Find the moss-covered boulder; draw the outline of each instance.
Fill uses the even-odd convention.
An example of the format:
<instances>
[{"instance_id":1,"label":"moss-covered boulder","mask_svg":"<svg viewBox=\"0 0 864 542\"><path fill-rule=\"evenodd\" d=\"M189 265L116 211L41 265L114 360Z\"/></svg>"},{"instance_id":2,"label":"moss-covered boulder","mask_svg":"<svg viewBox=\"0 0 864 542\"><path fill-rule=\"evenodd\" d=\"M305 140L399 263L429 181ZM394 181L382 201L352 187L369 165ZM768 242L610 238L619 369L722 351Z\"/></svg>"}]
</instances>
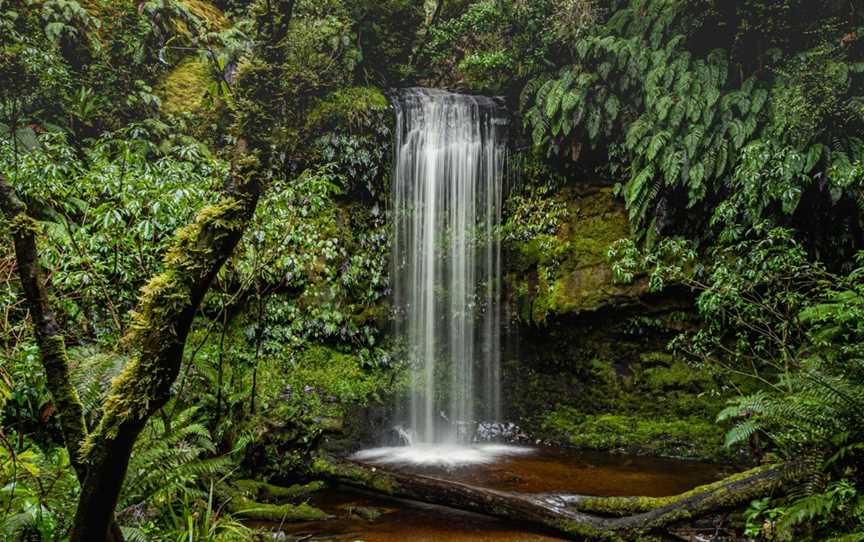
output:
<instances>
[{"instance_id":1,"label":"moss-covered boulder","mask_svg":"<svg viewBox=\"0 0 864 542\"><path fill-rule=\"evenodd\" d=\"M723 448L723 428L713 422L723 405L722 384L666 352L667 343L683 329L696 325L692 295L673 286L661 293L649 293L645 278L628 285L615 283L607 253L613 242L632 236L626 210L609 186L578 184L547 169L534 167L524 188L509 197L503 235L506 263L506 290L518 321L518 349L509 349L503 364L505 395L510 398L508 417L517 421L530 434L547 442L590 449L721 460L729 456Z\"/></svg>"},{"instance_id":2,"label":"moss-covered boulder","mask_svg":"<svg viewBox=\"0 0 864 542\"><path fill-rule=\"evenodd\" d=\"M723 444L724 428L713 421L725 402L721 384L706 372L695 370L680 359L665 352L665 344L676 334L669 326L689 315L683 311L664 312L668 306L660 304L657 313L649 315L633 309L629 312L609 309L585 318L557 319L542 327L526 327L521 330L518 356L506 356L503 369L506 396L511 398L508 415L535 437L551 443L595 450L612 450L631 453L717 460L731 459Z\"/></svg>"},{"instance_id":3,"label":"moss-covered boulder","mask_svg":"<svg viewBox=\"0 0 864 542\"><path fill-rule=\"evenodd\" d=\"M540 206L530 197L523 197L519 204L532 207L533 211L523 212L516 210L509 224L505 225L505 248L510 256L507 280L523 321L535 324L545 323L550 317L595 311L604 307L634 304L648 290L643 280L627 286L613 282L611 265L606 256L611 243L631 235L628 219L623 204L615 198L610 187L577 185L567 187L553 194L539 197L551 200ZM533 232L519 234L518 230L531 227L549 219L550 207L557 212L553 222Z\"/></svg>"}]
</instances>

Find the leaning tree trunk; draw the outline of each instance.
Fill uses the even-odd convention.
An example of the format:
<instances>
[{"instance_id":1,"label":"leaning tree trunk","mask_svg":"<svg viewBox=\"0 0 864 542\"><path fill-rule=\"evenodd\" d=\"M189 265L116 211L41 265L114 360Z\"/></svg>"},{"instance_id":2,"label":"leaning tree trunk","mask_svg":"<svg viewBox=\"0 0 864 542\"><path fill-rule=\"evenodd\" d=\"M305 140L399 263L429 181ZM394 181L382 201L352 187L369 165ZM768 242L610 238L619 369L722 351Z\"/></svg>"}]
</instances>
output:
<instances>
[{"instance_id":1,"label":"leaning tree trunk","mask_svg":"<svg viewBox=\"0 0 864 542\"><path fill-rule=\"evenodd\" d=\"M573 538L595 540L618 541L631 540L674 523L741 504L779 489L805 472L796 465L784 464L758 467L672 497L589 497L565 494L523 494L479 487L465 483L383 469L343 460L319 459L314 463L314 470L332 481L396 497L405 498L509 519L539 526Z\"/></svg>"},{"instance_id":2,"label":"leaning tree trunk","mask_svg":"<svg viewBox=\"0 0 864 542\"><path fill-rule=\"evenodd\" d=\"M257 205L261 189L255 174L258 162L247 153L242 139L235 148L238 158L233 161L231 178L217 203L201 210L193 223L177 231L174 245L166 254L163 272L151 279L143 289L126 339L136 353L113 383L99 425L87 438L82 448L88 467L81 491L71 537L72 542L105 541L119 496L134 442L149 418L169 400L171 387L179 371L186 340L194 315L217 273L236 246Z\"/></svg>"},{"instance_id":3,"label":"leaning tree trunk","mask_svg":"<svg viewBox=\"0 0 864 542\"><path fill-rule=\"evenodd\" d=\"M64 335L55 315L44 286L44 274L38 259L37 234L39 230L38 223L28 215L26 206L17 196L13 188L0 173L0 208L9 224L13 242L17 267L46 378L46 386L51 394L58 415L61 432L73 468L80 483L87 477L87 465L82 461L81 446L88 435L83 413L83 406L71 380ZM107 518L110 528L105 540L116 542L122 541L122 534L113 519L113 508Z\"/></svg>"},{"instance_id":4,"label":"leaning tree trunk","mask_svg":"<svg viewBox=\"0 0 864 542\"><path fill-rule=\"evenodd\" d=\"M17 196L8 181L0 173L0 207L9 223L14 245L17 268L46 375L46 383L59 414L60 428L74 469L79 480L83 480L86 473L80 459L80 446L87 434L83 413L83 406L71 381L68 361L65 349L65 340L43 286L43 273L39 264L36 237L39 229L38 223L27 214L26 206Z\"/></svg>"}]
</instances>

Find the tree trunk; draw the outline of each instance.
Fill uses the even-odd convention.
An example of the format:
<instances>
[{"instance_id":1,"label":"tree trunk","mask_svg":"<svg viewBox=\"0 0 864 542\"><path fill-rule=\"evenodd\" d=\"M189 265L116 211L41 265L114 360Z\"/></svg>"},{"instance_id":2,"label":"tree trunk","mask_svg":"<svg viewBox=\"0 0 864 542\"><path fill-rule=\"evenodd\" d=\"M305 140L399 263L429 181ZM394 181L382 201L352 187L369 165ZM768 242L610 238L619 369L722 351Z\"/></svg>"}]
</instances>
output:
<instances>
[{"instance_id":1,"label":"tree trunk","mask_svg":"<svg viewBox=\"0 0 864 542\"><path fill-rule=\"evenodd\" d=\"M36 236L39 229L37 222L28 215L26 207L4 176L0 175L0 208L10 224L18 270L46 377L46 385L52 396L58 415L61 431L69 457L79 483L83 484L88 472L88 468L82 457L81 446L88 435L83 413L83 406L71 380L63 333L57 321L43 284L43 272L39 263ZM108 531L104 539L108 542L122 542L123 536L114 519L113 508L110 508L106 518Z\"/></svg>"},{"instance_id":2,"label":"tree trunk","mask_svg":"<svg viewBox=\"0 0 864 542\"><path fill-rule=\"evenodd\" d=\"M631 540L674 523L715 511L733 507L777 490L803 472L794 465L784 464L758 467L672 497L591 497L563 494L522 494L479 487L464 483L382 469L348 461L318 459L313 466L316 471L332 481L396 497L411 499L533 524L573 538L615 541Z\"/></svg>"},{"instance_id":3,"label":"tree trunk","mask_svg":"<svg viewBox=\"0 0 864 542\"><path fill-rule=\"evenodd\" d=\"M37 222L28 215L25 205L19 199L5 177L0 174L0 207L9 222L13 239L18 272L33 325L33 330L40 352L46 375L46 383L58 412L61 430L71 463L80 482L85 477L85 469L81 462L80 447L87 434L81 401L71 382L64 337L48 299L43 284L43 273L39 264L36 237L39 227Z\"/></svg>"},{"instance_id":4,"label":"tree trunk","mask_svg":"<svg viewBox=\"0 0 864 542\"><path fill-rule=\"evenodd\" d=\"M193 223L177 231L174 245L165 256L164 271L150 280L143 289L126 340L136 353L113 383L99 425L87 439L83 448L89 468L80 495L71 538L72 542L89 542L107 539L112 514L119 497L134 442L150 416L166 403L180 368L185 343L194 315L217 273L237 244L256 207L261 188L255 176L257 160L247 155L245 142L241 140L237 145L230 181L223 191L218 203L201 210Z\"/></svg>"}]
</instances>

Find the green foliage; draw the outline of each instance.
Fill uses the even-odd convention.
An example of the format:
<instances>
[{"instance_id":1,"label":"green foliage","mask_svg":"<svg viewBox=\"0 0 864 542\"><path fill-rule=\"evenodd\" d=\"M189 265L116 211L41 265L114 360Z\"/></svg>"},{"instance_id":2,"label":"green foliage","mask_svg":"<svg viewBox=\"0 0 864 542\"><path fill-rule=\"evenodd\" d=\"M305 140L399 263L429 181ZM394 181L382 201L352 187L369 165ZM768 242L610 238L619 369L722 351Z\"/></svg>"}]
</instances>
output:
<instances>
[{"instance_id":1,"label":"green foliage","mask_svg":"<svg viewBox=\"0 0 864 542\"><path fill-rule=\"evenodd\" d=\"M530 1L500 2L492 0L470 2L465 9L441 20L429 28L427 44L419 50L420 56L418 63L423 67L420 74L437 84L447 80L448 85L489 93L512 93L514 85L538 73L550 62L558 48L558 35L548 31L548 20L554 16L559 3L548 1Z\"/></svg>"},{"instance_id":2,"label":"green foliage","mask_svg":"<svg viewBox=\"0 0 864 542\"><path fill-rule=\"evenodd\" d=\"M164 153L145 140L135 139L135 129L129 132L130 139L104 138L88 149L82 160L59 134L44 134L38 138L39 146L26 153L17 152L9 140L0 139L0 167L12 172L9 177L24 197L39 208L46 240L43 244L43 264L52 271L52 284L61 307L72 321L78 322L84 334L108 331L118 334L126 327L121 317L137 300L138 290L149 276L161 269L163 255L174 230L190 220L195 209L212 200L214 191L226 173L226 165L212 157L200 146L186 142L170 146Z\"/></svg>"},{"instance_id":3,"label":"green foliage","mask_svg":"<svg viewBox=\"0 0 864 542\"><path fill-rule=\"evenodd\" d=\"M77 483L65 449L57 447L42 449L28 440L23 448L13 451L6 440L0 448L0 507L3 511L0 521L0 532L5 540L15 541L34 540L62 540L71 524L77 490Z\"/></svg>"},{"instance_id":4,"label":"green foliage","mask_svg":"<svg viewBox=\"0 0 864 542\"><path fill-rule=\"evenodd\" d=\"M228 457L207 458L215 453L215 446L207 429L197 418L197 408L191 407L176 414L169 424L158 416L153 418L137 442L132 454L118 510L141 508L146 502L158 505L169 505L176 502L207 498L208 483L219 479L231 467Z\"/></svg>"},{"instance_id":5,"label":"green foliage","mask_svg":"<svg viewBox=\"0 0 864 542\"><path fill-rule=\"evenodd\" d=\"M266 312L268 341L275 338L282 345L299 346L310 340L342 339L368 349L376 344L377 332L375 321L363 316L367 309L383 301L388 280L385 248L389 238L383 231L383 214L356 206L342 206L336 200L336 196L344 192L345 178L329 166L316 171L308 170L291 182L276 184L262 203L269 213L256 218L241 245L247 256L235 264L240 284L263 279L289 294L277 296L269 304Z\"/></svg>"},{"instance_id":6,"label":"green foliage","mask_svg":"<svg viewBox=\"0 0 864 542\"><path fill-rule=\"evenodd\" d=\"M845 12L818 19L817 41L802 39L795 49L773 49L763 54L761 70L749 74L742 64L751 59L730 55L730 46L705 50L697 36L731 20L746 30L754 6L748 3L737 10L710 1L707 6L698 3L633 0L611 13L609 19L576 42L574 64L562 67L555 75L536 78L523 91L526 125L536 146L550 154L579 156L582 143L607 151L611 161L609 171L626 203L632 223L650 236L675 221L686 222L679 209L718 209L714 220L721 227L743 214L754 220L796 212L802 192L811 187L808 193L835 204L843 197L857 198L860 175L861 142L854 135L862 125L860 96L862 55L859 46L840 40L844 32L854 32L855 14ZM802 2L793 13L811 13ZM815 183L820 176L829 176L829 183ZM724 33L717 40L735 38ZM846 26L833 26L840 19Z\"/></svg>"},{"instance_id":7,"label":"green foliage","mask_svg":"<svg viewBox=\"0 0 864 542\"><path fill-rule=\"evenodd\" d=\"M378 89L369 87L352 87L330 94L318 103L309 114L306 120L306 132L314 142L311 151L313 159L320 163L330 164L343 178L343 187L351 195L363 197L369 195L380 199L385 193L390 163L388 149L391 139L392 114L388 101Z\"/></svg>"},{"instance_id":8,"label":"green foliage","mask_svg":"<svg viewBox=\"0 0 864 542\"><path fill-rule=\"evenodd\" d=\"M411 55L418 40L418 30L421 26L424 18L423 2L415 0L381 0L375 1L354 0L345 2L353 23L353 30L357 37L357 42L360 58L357 70L362 73L364 80L380 85L390 84L401 81L412 74Z\"/></svg>"},{"instance_id":9,"label":"green foliage","mask_svg":"<svg viewBox=\"0 0 864 542\"><path fill-rule=\"evenodd\" d=\"M238 66L237 80L232 90L232 105L237 125L243 127L243 132L267 140L267 145L281 150L279 160L283 162L283 169L295 174L307 167L304 151L308 149L308 143L302 130L308 114L323 96L352 82L353 74L359 60L359 53L352 38L350 17L341 2L335 0L325 3L299 2L283 39L268 50L267 58L243 59ZM272 25L272 15L262 2L254 12L256 25Z\"/></svg>"},{"instance_id":10,"label":"green foliage","mask_svg":"<svg viewBox=\"0 0 864 542\"><path fill-rule=\"evenodd\" d=\"M738 375L749 379L759 387L754 394L743 390L718 416L718 422L733 422L725 440L728 447L745 444L759 454L770 453L799 463L809 474L804 485L785 500L772 501L770 514L762 504L751 516L767 518L767 540L812 539L859 530L863 524L858 495L863 432L860 413L864 407L864 382L862 313L864 306L863 258L859 255L857 267L847 274L834 273L810 258L788 229L749 229L744 240L716 249L709 270L694 264L694 254L682 241L665 241L646 258L621 242L613 251L619 259L618 275L630 279L639 268L654 275L652 282L658 288L674 279L700 291L696 305L705 324L699 330L679 336L671 345L689 357L695 367L722 375Z\"/></svg>"}]
</instances>

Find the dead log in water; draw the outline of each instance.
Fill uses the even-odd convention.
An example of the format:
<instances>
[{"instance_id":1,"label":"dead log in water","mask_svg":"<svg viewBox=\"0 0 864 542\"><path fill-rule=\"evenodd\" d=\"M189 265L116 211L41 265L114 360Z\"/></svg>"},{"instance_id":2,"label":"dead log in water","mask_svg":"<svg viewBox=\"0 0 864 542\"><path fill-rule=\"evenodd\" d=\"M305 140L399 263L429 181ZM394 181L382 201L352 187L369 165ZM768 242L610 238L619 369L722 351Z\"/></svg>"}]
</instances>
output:
<instances>
[{"instance_id":1,"label":"dead log in water","mask_svg":"<svg viewBox=\"0 0 864 542\"><path fill-rule=\"evenodd\" d=\"M523 494L479 487L461 482L379 468L346 460L322 458L315 461L314 469L321 475L335 482L399 498L405 498L498 517L540 526L575 539L618 541L633 540L672 524L720 510L728 509L774 492L801 475L801 469L791 464L781 464L761 466L694 489L678 495L667 497L591 497L563 494Z\"/></svg>"}]
</instances>

